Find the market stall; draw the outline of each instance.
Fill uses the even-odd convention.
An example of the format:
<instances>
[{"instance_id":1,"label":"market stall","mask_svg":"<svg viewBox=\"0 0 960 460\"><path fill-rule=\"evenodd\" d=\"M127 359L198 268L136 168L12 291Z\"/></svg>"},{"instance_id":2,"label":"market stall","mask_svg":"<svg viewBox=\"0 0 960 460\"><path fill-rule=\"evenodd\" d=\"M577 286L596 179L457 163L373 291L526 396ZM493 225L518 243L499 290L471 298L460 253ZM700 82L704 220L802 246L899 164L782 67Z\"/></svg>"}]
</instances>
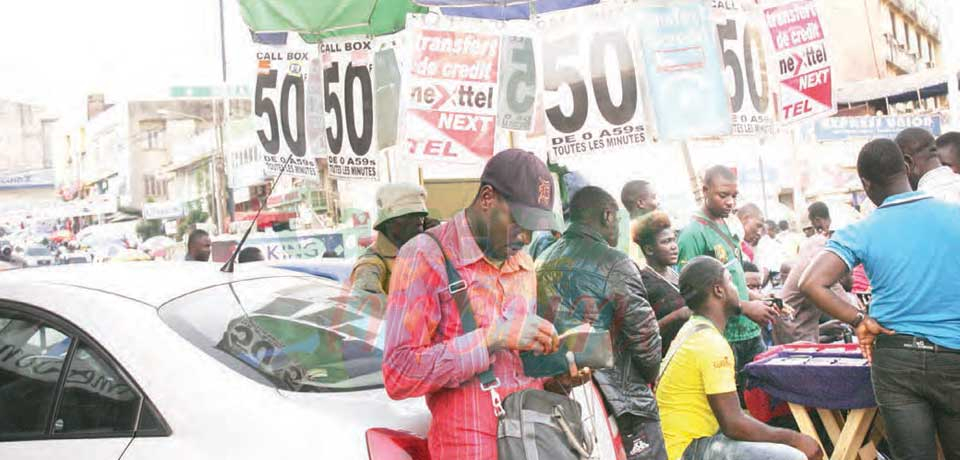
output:
<instances>
[{"instance_id":1,"label":"market stall","mask_svg":"<svg viewBox=\"0 0 960 460\"><path fill-rule=\"evenodd\" d=\"M774 347L758 357L744 369L748 376L748 387L761 389L777 400L786 402L801 432L817 440L830 460L872 460L877 458L878 446L885 435L883 421L879 416L870 376L870 369L857 344L807 344L799 343ZM754 413L767 412L767 408L757 406L771 401L747 398L747 407ZM829 444L821 438L818 426L826 432ZM816 420L810 416L816 413Z\"/></svg>"}]
</instances>

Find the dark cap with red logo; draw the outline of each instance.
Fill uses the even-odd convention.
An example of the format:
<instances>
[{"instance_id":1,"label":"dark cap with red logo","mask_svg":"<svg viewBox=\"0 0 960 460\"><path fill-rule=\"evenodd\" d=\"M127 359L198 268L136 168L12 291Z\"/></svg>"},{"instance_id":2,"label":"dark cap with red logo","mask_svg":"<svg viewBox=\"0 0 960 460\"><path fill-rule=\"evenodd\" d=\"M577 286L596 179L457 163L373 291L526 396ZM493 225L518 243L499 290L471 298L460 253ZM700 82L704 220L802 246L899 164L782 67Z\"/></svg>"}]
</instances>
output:
<instances>
[{"instance_id":1,"label":"dark cap with red logo","mask_svg":"<svg viewBox=\"0 0 960 460\"><path fill-rule=\"evenodd\" d=\"M550 230L561 231L553 210L555 191L552 177L546 165L532 153L519 149L508 149L495 154L487 163L481 177L481 183L490 185L509 203L513 219L524 229L532 231L541 230L545 231Z\"/></svg>"}]
</instances>

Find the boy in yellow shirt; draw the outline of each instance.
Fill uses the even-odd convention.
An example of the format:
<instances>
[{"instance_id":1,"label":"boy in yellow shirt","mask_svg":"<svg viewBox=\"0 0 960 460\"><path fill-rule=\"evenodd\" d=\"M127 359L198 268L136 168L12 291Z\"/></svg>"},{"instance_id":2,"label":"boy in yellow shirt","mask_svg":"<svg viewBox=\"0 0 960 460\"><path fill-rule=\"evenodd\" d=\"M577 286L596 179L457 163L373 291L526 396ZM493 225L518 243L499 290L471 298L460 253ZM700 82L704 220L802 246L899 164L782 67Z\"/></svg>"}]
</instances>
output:
<instances>
[{"instance_id":1,"label":"boy in yellow shirt","mask_svg":"<svg viewBox=\"0 0 960 460\"><path fill-rule=\"evenodd\" d=\"M694 315L678 333L661 365L660 378L656 393L668 456L672 460L810 460L823 458L819 444L810 437L794 431L771 427L750 417L741 410L736 389L734 354L722 333L728 319L739 313L740 298L731 276L721 263L711 257L701 256L691 260L680 274L680 291Z\"/></svg>"}]
</instances>

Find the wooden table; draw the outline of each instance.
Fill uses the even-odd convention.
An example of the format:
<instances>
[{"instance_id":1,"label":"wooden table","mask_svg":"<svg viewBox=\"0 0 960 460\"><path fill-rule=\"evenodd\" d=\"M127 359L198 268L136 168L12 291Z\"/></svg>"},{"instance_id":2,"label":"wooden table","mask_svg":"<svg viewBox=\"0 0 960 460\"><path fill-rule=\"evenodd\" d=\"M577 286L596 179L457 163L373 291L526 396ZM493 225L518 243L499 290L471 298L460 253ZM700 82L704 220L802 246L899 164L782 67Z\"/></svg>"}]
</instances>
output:
<instances>
[{"instance_id":1,"label":"wooden table","mask_svg":"<svg viewBox=\"0 0 960 460\"><path fill-rule=\"evenodd\" d=\"M882 418L878 416L878 409L875 407L847 411L846 418L841 411L819 408L813 408L819 416L834 448L827 458L831 460L875 460L877 456L877 446L886 434ZM815 425L809 413L810 408L794 403L788 403L791 411L801 432L813 438L820 444L823 451L827 453L819 436ZM944 460L944 456L941 450L938 454L939 460Z\"/></svg>"}]
</instances>

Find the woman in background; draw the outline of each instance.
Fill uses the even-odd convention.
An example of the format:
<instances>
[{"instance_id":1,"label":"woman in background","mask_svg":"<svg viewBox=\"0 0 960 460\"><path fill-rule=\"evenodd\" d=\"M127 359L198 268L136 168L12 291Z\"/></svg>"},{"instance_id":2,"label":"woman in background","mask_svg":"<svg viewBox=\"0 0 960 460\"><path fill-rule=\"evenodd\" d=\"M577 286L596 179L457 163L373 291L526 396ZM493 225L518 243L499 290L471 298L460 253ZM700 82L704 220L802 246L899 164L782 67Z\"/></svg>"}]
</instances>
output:
<instances>
[{"instance_id":1,"label":"woman in background","mask_svg":"<svg viewBox=\"0 0 960 460\"><path fill-rule=\"evenodd\" d=\"M638 244L646 258L647 266L641 271L642 279L647 291L647 296L657 318L662 340L661 346L664 356L669 349L670 344L679 330L691 316L691 310L686 306L678 287L680 277L674 268L678 261L679 251L676 234L666 213L657 211L649 214L638 220L632 232L633 240Z\"/></svg>"}]
</instances>

